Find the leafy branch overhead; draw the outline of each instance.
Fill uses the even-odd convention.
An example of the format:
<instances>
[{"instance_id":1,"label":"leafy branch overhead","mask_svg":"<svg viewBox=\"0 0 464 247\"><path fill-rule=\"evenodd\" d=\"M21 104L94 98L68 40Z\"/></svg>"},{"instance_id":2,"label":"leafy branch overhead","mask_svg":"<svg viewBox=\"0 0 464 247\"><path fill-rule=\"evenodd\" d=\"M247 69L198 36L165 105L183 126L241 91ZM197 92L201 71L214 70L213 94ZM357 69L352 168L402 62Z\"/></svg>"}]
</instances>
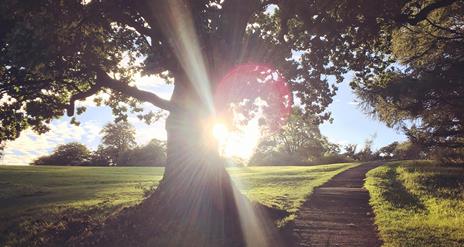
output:
<instances>
[{"instance_id":1,"label":"leafy branch overhead","mask_svg":"<svg viewBox=\"0 0 464 247\"><path fill-rule=\"evenodd\" d=\"M464 68L464 1L443 1L434 2L424 7L414 15L414 21L408 21L403 25L390 32L391 38L390 45L385 45L382 52L391 54L391 58L396 61L389 69L375 73L371 77L363 76L359 77L351 84L363 102L364 110L391 126L403 129L411 141L432 149L441 149L447 153L461 154L459 158L455 157L457 161L463 161L462 151L464 147L464 87L464 77L462 72Z\"/></svg>"}]
</instances>

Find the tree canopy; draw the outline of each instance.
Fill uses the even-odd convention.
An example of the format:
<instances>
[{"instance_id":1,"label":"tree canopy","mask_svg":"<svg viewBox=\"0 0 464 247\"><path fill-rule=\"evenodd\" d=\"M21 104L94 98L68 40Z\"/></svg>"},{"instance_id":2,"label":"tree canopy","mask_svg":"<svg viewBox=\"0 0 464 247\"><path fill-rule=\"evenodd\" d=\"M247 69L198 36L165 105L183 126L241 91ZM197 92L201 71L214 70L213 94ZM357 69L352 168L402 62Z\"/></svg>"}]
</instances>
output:
<instances>
[{"instance_id":1,"label":"tree canopy","mask_svg":"<svg viewBox=\"0 0 464 247\"><path fill-rule=\"evenodd\" d=\"M137 147L128 151L123 154L127 156L126 164L122 164L120 165L133 166L164 166L166 162L166 146L165 142L153 138L150 142L143 146Z\"/></svg>"},{"instance_id":2,"label":"tree canopy","mask_svg":"<svg viewBox=\"0 0 464 247\"><path fill-rule=\"evenodd\" d=\"M101 131L102 135L102 145L98 148L103 150L101 152L107 155L110 161L113 165L128 164L127 159L129 159L126 154L129 150L133 149L136 145L135 136L135 130L133 126L127 122L124 121L116 123L107 123Z\"/></svg>"},{"instance_id":3,"label":"tree canopy","mask_svg":"<svg viewBox=\"0 0 464 247\"><path fill-rule=\"evenodd\" d=\"M278 165L299 164L305 164L319 159L326 154L337 154L339 150L337 150L338 146L329 142L320 132L317 120L313 118L305 117L301 109L295 106L286 124L277 132L266 133L258 145L254 155L250 160L250 164L255 165L269 165L274 164Z\"/></svg>"},{"instance_id":4,"label":"tree canopy","mask_svg":"<svg viewBox=\"0 0 464 247\"><path fill-rule=\"evenodd\" d=\"M352 85L364 103L364 109L389 125L403 128L412 141L430 148L444 148L462 152L464 144L464 76L462 72L464 68L464 5L462 1L435 1L447 5L443 8L431 9L427 15L412 23L407 22L400 26L386 30L391 40L385 41L380 51L390 55L391 62L389 67L370 76L359 76ZM430 2L429 1L419 2L418 8ZM413 120L416 124L408 124Z\"/></svg>"},{"instance_id":5,"label":"tree canopy","mask_svg":"<svg viewBox=\"0 0 464 247\"><path fill-rule=\"evenodd\" d=\"M316 1L262 1L258 0L198 1L165 0L151 1L140 0L128 1L93 1L13 0L0 3L0 78L2 99L1 140L16 138L23 129L30 127L39 132L46 131L51 120L64 114L74 115L75 101L83 99L100 91L110 89L111 98L100 103L112 106L115 114L122 118L129 108L136 112L141 111L137 103L144 100L170 112L182 103L165 100L150 92L140 90L133 86L133 76L136 72L161 76L178 87L182 84L193 92L199 80L206 84L206 90L211 90L224 74L236 65L243 63L260 63L271 64L286 78L308 114L318 114L323 121L331 116L324 111L336 89L327 82L328 76L334 76L340 82L349 68L367 73L373 68L365 66L367 61L374 65L376 70L382 69L384 57L378 54L377 39L388 39L381 30L382 24L397 21L404 23L416 23L424 19L433 8L449 5L451 1L439 1L430 4L426 1L334 1L323 3ZM85 108L80 108L75 112L82 113ZM193 46L188 48L186 41Z\"/></svg>"},{"instance_id":6,"label":"tree canopy","mask_svg":"<svg viewBox=\"0 0 464 247\"><path fill-rule=\"evenodd\" d=\"M83 165L91 159L91 152L85 145L75 142L60 145L53 151L51 155L41 157L33 161L31 165L45 165L68 166L76 166Z\"/></svg>"}]
</instances>

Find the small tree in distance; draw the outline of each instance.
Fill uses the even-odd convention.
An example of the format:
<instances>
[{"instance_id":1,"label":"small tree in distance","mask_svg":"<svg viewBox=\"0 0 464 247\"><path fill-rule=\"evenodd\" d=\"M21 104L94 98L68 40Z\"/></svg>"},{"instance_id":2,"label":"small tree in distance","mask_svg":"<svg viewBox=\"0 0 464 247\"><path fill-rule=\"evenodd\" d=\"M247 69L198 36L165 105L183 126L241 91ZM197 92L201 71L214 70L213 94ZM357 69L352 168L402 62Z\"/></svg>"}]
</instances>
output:
<instances>
[{"instance_id":1,"label":"small tree in distance","mask_svg":"<svg viewBox=\"0 0 464 247\"><path fill-rule=\"evenodd\" d=\"M345 149L345 153L343 154L349 158L356 160L357 158L356 152L357 146L356 144L348 144L343 148Z\"/></svg>"},{"instance_id":2,"label":"small tree in distance","mask_svg":"<svg viewBox=\"0 0 464 247\"><path fill-rule=\"evenodd\" d=\"M52 154L48 156L44 156L40 157L31 163L33 165L43 165L64 166L76 166L83 165L90 160L91 156L91 151L84 145L80 143L76 142L72 142L66 144L60 145L54 150Z\"/></svg>"},{"instance_id":3,"label":"small tree in distance","mask_svg":"<svg viewBox=\"0 0 464 247\"><path fill-rule=\"evenodd\" d=\"M0 143L0 159L3 157L4 153L5 143Z\"/></svg>"},{"instance_id":4,"label":"small tree in distance","mask_svg":"<svg viewBox=\"0 0 464 247\"><path fill-rule=\"evenodd\" d=\"M125 156L126 162L125 164L119 164L126 166L165 166L166 158L166 146L165 142L156 139L152 139L149 143L143 146L136 147L130 150L123 154Z\"/></svg>"},{"instance_id":5,"label":"small tree in distance","mask_svg":"<svg viewBox=\"0 0 464 247\"><path fill-rule=\"evenodd\" d=\"M258 145L257 149L250 161L250 165L285 165L310 164L307 162L317 162L324 156L337 154L340 152L338 145L329 142L326 137L322 136L319 129L318 122L313 118L305 116L301 108L294 107L287 123L276 133L271 133L264 137Z\"/></svg>"},{"instance_id":6,"label":"small tree in distance","mask_svg":"<svg viewBox=\"0 0 464 247\"><path fill-rule=\"evenodd\" d=\"M100 152L105 154L109 158L111 165L116 165L127 164L127 155L123 155L136 146L135 135L135 129L130 123L123 121L115 123L109 123L105 125L101 132L103 134L102 141L101 150Z\"/></svg>"}]
</instances>

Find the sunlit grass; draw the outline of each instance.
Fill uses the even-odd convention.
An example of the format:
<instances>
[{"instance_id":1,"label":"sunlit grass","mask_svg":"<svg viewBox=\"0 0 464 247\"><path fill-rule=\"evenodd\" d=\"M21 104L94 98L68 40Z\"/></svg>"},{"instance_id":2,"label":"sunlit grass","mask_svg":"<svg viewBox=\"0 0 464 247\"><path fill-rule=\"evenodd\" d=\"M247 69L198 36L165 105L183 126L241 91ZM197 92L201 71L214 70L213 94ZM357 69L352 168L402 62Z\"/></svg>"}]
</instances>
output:
<instances>
[{"instance_id":1,"label":"sunlit grass","mask_svg":"<svg viewBox=\"0 0 464 247\"><path fill-rule=\"evenodd\" d=\"M9 166L0 168L0 246L7 242L13 246L20 245L28 246L38 236L47 234L54 229L62 227L59 222L74 220L78 222L92 221L97 223L102 221L110 215L119 212L122 208L138 203L143 199L144 191L161 180L164 168L133 167L114 167L110 168L100 167L14 167ZM242 192L251 199L272 207L286 210L292 214L280 224L293 218L296 211L313 189L327 181L333 176L357 164L336 164L305 167L294 166L278 167L257 167L229 168L229 171Z\"/></svg>"},{"instance_id":2,"label":"sunlit grass","mask_svg":"<svg viewBox=\"0 0 464 247\"><path fill-rule=\"evenodd\" d=\"M295 214L307 197L312 192L314 188L321 185L337 174L358 164L346 163L345 164L323 165L306 167L296 166L274 167L258 167L232 168L228 170L232 175L243 193L253 200L274 208L283 209L289 212L290 216L284 221L292 220Z\"/></svg>"},{"instance_id":3,"label":"sunlit grass","mask_svg":"<svg viewBox=\"0 0 464 247\"><path fill-rule=\"evenodd\" d=\"M386 246L464 246L464 167L441 166L428 162L418 162L408 161L394 163L376 168L368 173L366 186L371 196L371 201L376 217L375 221L379 228L381 236Z\"/></svg>"}]
</instances>

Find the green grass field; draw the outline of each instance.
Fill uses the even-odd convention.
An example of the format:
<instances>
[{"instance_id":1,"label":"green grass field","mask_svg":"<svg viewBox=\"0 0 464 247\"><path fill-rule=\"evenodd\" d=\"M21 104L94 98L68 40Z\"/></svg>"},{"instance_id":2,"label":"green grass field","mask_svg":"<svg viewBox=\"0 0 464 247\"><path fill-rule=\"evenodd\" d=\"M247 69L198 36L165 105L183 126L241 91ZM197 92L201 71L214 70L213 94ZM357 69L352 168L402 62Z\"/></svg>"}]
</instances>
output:
<instances>
[{"instance_id":1,"label":"green grass field","mask_svg":"<svg viewBox=\"0 0 464 247\"><path fill-rule=\"evenodd\" d=\"M464 167L440 166L431 162L402 161L382 166L370 171L367 176L366 186L371 196L371 204L376 215L375 221L378 227L385 246L464 246Z\"/></svg>"},{"instance_id":2,"label":"green grass field","mask_svg":"<svg viewBox=\"0 0 464 247\"><path fill-rule=\"evenodd\" d=\"M4 166L0 168L0 246L32 245L44 235L59 231L63 221L70 222L70 217L84 221L101 222L110 215L116 213L124 207L134 205L143 199L144 190L159 182L163 173L163 168L120 167L20 167ZM255 167L229 168L230 173L243 193L251 199L275 208L286 210L292 214L285 221L291 220L298 208L314 188L322 184L335 175L358 164L343 164L325 165L306 167L289 166L283 167Z\"/></svg>"}]
</instances>

